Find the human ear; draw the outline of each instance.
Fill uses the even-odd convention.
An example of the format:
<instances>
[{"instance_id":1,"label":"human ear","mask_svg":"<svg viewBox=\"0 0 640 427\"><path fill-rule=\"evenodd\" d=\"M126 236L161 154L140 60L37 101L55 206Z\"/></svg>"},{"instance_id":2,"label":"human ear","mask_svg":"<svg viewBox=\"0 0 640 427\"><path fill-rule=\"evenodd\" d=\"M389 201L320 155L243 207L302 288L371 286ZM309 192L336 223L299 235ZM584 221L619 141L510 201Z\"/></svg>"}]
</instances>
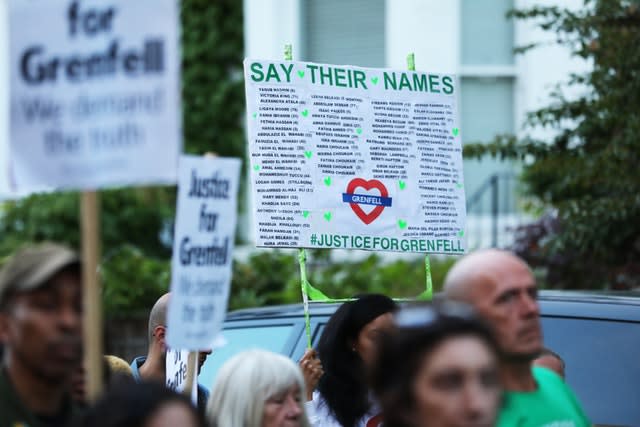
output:
<instances>
[{"instance_id":1,"label":"human ear","mask_svg":"<svg viewBox=\"0 0 640 427\"><path fill-rule=\"evenodd\" d=\"M163 351L166 350L166 341L165 343L166 335L166 329L163 325L159 325L155 327L154 332L154 336L157 343L161 348Z\"/></svg>"}]
</instances>

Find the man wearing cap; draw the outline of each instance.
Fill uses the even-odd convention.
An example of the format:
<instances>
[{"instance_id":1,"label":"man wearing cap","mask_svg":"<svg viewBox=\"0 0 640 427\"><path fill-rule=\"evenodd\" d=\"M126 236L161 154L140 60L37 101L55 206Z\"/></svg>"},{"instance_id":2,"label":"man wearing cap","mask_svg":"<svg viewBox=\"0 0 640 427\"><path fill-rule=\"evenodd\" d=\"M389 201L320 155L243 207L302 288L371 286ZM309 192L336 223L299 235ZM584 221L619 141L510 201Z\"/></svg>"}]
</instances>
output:
<instances>
[{"instance_id":1,"label":"man wearing cap","mask_svg":"<svg viewBox=\"0 0 640 427\"><path fill-rule=\"evenodd\" d=\"M71 374L81 361L82 330L81 325L82 310L81 263L75 252L63 246L51 243L26 247L14 254L0 271L0 344L5 348L0 369L0 427L27 426L31 427L62 426L68 425L75 411L68 393Z\"/></svg>"}]
</instances>

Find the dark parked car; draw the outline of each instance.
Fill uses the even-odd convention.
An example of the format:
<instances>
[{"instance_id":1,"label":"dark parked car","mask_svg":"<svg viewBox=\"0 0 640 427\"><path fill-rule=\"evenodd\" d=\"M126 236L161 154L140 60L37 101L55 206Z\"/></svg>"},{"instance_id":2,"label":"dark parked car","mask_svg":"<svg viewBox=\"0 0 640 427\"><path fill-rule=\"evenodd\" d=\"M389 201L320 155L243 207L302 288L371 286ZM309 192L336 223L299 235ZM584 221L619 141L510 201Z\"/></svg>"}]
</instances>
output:
<instances>
[{"instance_id":1,"label":"dark parked car","mask_svg":"<svg viewBox=\"0 0 640 427\"><path fill-rule=\"evenodd\" d=\"M539 299L546 345L561 355L566 363L566 380L576 392L592 421L597 425L610 426L640 426L640 293L616 294L573 292L541 291ZM223 331L228 344L214 353L206 362L200 376L200 383L210 387L216 372L222 363L232 355L247 348L258 347L281 353L297 361L304 352L306 341L302 304L240 310L229 313ZM328 319L339 304L310 303L312 342L317 341Z\"/></svg>"}]
</instances>

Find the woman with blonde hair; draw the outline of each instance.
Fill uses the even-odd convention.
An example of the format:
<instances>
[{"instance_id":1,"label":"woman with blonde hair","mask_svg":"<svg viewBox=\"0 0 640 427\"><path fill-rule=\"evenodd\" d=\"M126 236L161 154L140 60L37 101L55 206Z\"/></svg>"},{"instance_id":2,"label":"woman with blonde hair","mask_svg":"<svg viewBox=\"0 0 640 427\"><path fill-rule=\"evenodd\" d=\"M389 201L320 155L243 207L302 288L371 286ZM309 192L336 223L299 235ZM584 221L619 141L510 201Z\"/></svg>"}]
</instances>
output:
<instances>
[{"instance_id":1,"label":"woman with blonde hair","mask_svg":"<svg viewBox=\"0 0 640 427\"><path fill-rule=\"evenodd\" d=\"M310 427L304 409L305 391L304 380L299 367L287 357L264 350L249 350L238 354L230 359L222 366L212 387L212 392L207 405L207 420L210 427Z\"/></svg>"}]
</instances>

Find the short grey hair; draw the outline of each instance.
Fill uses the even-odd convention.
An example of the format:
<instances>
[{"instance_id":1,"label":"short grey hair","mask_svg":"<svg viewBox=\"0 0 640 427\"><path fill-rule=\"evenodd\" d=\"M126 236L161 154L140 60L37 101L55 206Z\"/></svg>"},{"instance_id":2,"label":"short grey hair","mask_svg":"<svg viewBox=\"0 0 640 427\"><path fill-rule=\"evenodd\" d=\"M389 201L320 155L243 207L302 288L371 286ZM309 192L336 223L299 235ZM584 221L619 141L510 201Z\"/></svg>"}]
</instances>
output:
<instances>
[{"instance_id":1,"label":"short grey hair","mask_svg":"<svg viewBox=\"0 0 640 427\"><path fill-rule=\"evenodd\" d=\"M209 427L258 427L262 425L265 404L266 400L280 393L286 392L289 388L295 385L299 388L299 400L302 413L301 426L306 427L310 426L303 403L306 399L304 380L300 367L290 359L282 355L263 350L253 349L237 354L226 362L219 371L212 387L212 392L207 404L207 419Z\"/></svg>"}]
</instances>

